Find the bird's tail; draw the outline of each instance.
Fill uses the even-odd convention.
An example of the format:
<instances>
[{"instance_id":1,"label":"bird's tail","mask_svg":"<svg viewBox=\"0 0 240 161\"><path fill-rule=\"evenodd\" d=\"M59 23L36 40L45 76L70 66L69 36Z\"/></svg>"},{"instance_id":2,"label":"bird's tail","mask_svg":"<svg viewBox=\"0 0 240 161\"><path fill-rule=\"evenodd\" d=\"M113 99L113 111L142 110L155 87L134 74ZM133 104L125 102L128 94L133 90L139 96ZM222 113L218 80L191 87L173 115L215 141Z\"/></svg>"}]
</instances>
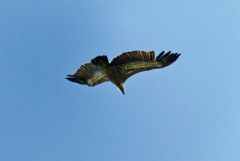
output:
<instances>
[{"instance_id":1,"label":"bird's tail","mask_svg":"<svg viewBox=\"0 0 240 161\"><path fill-rule=\"evenodd\" d=\"M162 52L156 57L156 61L158 61L161 65L163 67L167 66L171 64L175 61L177 60L180 55L179 53L171 53L171 51L170 51L166 53L164 51Z\"/></svg>"},{"instance_id":2,"label":"bird's tail","mask_svg":"<svg viewBox=\"0 0 240 161\"><path fill-rule=\"evenodd\" d=\"M101 55L103 56L98 56L91 60L91 63L97 66L103 67L107 67L105 66L109 65L109 63L108 59L106 55Z\"/></svg>"}]
</instances>

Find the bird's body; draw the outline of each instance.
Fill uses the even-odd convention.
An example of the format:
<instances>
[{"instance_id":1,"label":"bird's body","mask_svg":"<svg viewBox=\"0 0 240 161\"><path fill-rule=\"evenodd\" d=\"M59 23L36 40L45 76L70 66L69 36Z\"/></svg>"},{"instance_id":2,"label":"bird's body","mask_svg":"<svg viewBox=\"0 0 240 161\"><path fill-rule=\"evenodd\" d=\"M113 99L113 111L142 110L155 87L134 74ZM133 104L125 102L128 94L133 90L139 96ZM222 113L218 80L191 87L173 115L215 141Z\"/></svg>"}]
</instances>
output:
<instances>
[{"instance_id":1,"label":"bird's body","mask_svg":"<svg viewBox=\"0 0 240 161\"><path fill-rule=\"evenodd\" d=\"M134 51L130 52L126 52L120 55L115 58L109 63L107 56L103 55L104 56L98 56L90 61L92 62L83 65L72 75L68 75L67 79L73 82L90 86L94 86L101 83L106 81L110 81L118 87L124 95L124 82L131 76L139 72L145 71L153 69L162 68L169 65L175 61L181 54L176 53L166 52L168 53L162 52L156 57L153 51L148 52L144 51Z\"/></svg>"}]
</instances>

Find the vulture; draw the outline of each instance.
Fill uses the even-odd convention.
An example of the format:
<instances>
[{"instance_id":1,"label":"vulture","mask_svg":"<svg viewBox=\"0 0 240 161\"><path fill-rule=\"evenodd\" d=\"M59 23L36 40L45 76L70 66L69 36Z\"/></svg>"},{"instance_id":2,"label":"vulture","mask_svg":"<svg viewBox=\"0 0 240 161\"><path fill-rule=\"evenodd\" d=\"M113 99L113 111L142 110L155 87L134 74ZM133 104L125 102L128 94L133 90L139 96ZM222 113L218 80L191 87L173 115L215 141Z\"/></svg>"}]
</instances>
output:
<instances>
[{"instance_id":1,"label":"vulture","mask_svg":"<svg viewBox=\"0 0 240 161\"><path fill-rule=\"evenodd\" d=\"M163 51L156 57L154 51L131 51L129 52L125 52L120 55L115 57L110 63L107 56L105 55L98 56L91 60L91 63L87 63L83 65L81 65L79 69L72 75L67 75L66 79L73 82L89 86L95 86L106 81L110 81L117 86L120 91L125 95L124 88L124 84L127 79L133 75L140 72L166 67L176 61L180 55L179 53L173 53L170 51L167 52Z\"/></svg>"}]
</instances>

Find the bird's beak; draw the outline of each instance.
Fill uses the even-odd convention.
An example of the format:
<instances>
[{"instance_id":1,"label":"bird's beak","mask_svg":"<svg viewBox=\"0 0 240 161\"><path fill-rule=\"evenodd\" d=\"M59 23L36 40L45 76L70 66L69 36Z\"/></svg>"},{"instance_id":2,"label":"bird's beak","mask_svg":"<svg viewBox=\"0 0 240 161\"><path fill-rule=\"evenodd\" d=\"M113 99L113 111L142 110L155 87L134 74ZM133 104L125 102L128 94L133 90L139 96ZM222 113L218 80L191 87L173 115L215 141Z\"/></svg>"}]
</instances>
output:
<instances>
[{"instance_id":1,"label":"bird's beak","mask_svg":"<svg viewBox=\"0 0 240 161\"><path fill-rule=\"evenodd\" d=\"M125 94L124 89L124 83L120 83L122 84L118 85L118 89L122 92L123 96Z\"/></svg>"}]
</instances>

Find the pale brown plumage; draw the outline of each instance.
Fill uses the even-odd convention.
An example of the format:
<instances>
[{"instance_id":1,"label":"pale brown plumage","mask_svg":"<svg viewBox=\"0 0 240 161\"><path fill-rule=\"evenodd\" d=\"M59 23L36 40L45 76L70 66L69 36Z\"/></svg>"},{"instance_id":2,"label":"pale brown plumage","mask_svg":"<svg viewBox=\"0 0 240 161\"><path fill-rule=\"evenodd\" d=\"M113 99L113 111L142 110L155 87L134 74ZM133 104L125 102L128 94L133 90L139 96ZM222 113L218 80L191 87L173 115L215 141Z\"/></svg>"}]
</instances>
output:
<instances>
[{"instance_id":1,"label":"pale brown plumage","mask_svg":"<svg viewBox=\"0 0 240 161\"><path fill-rule=\"evenodd\" d=\"M83 65L72 75L68 75L67 79L73 82L90 86L94 86L101 83L106 81L110 81L116 85L121 91L124 95L124 88L123 86L125 81L131 76L139 72L165 67L173 63L181 54L175 53L171 53L170 51L166 53L163 50L156 58L154 51L147 52L145 51L132 51L123 53L112 60L111 63L108 60L107 56L103 55L104 56L98 56L90 61L92 62Z\"/></svg>"}]
</instances>

